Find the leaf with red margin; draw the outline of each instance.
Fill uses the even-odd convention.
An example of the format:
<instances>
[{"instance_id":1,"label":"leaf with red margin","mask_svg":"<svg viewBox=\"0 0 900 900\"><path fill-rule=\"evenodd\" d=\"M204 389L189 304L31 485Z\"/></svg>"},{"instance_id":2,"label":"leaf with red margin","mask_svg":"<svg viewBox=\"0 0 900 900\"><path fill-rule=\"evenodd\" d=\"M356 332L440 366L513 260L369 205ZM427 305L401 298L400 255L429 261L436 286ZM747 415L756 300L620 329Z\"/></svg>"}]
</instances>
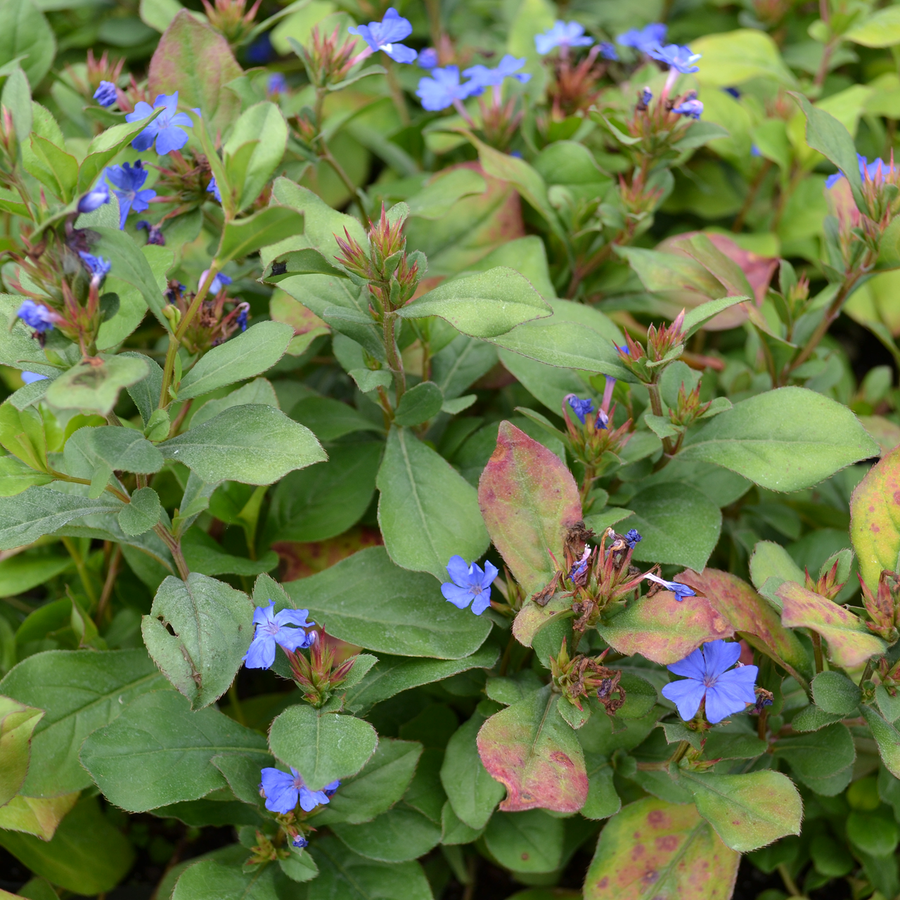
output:
<instances>
[{"instance_id":1,"label":"leaf with red margin","mask_svg":"<svg viewBox=\"0 0 900 900\"><path fill-rule=\"evenodd\" d=\"M786 627L808 627L827 640L830 660L840 667L850 669L863 665L871 656L884 654L887 644L870 632L863 621L845 608L808 590L794 582L785 582L776 590L783 603L782 622Z\"/></svg>"},{"instance_id":2,"label":"leaf with red margin","mask_svg":"<svg viewBox=\"0 0 900 900\"><path fill-rule=\"evenodd\" d=\"M651 596L646 596L629 604L623 612L597 626L599 633L615 650L625 655L639 653L650 660L665 665L680 661L705 642L731 637L735 633L731 624L702 597L690 597L681 602L676 601L674 593L661 591Z\"/></svg>"},{"instance_id":3,"label":"leaf with red margin","mask_svg":"<svg viewBox=\"0 0 900 900\"><path fill-rule=\"evenodd\" d=\"M802 672L801 681L808 681L813 675L809 658L801 642L792 632L783 627L777 613L768 602L743 580L727 572L708 568L699 574L687 571L678 576L681 581L703 594L712 607L728 620L735 631L740 633L752 647L771 657L796 677Z\"/></svg>"},{"instance_id":4,"label":"leaf with red margin","mask_svg":"<svg viewBox=\"0 0 900 900\"><path fill-rule=\"evenodd\" d=\"M735 885L740 855L726 846L692 805L673 805L652 797L648 797L624 807L603 829L584 886L584 900L723 900L730 898Z\"/></svg>"},{"instance_id":5,"label":"leaf with red margin","mask_svg":"<svg viewBox=\"0 0 900 900\"><path fill-rule=\"evenodd\" d=\"M578 812L587 800L588 780L583 753L575 733L557 710L558 696L547 686L494 715L485 722L477 735L477 747L483 764L490 775L506 787L507 797L500 805L501 811L510 812L539 808L566 813Z\"/></svg>"},{"instance_id":6,"label":"leaf with red margin","mask_svg":"<svg viewBox=\"0 0 900 900\"><path fill-rule=\"evenodd\" d=\"M900 446L883 457L867 474L852 493L850 505L851 519L850 533L853 546L859 561L860 572L865 583L874 593L882 570L897 571L900 552Z\"/></svg>"},{"instance_id":7,"label":"leaf with red margin","mask_svg":"<svg viewBox=\"0 0 900 900\"><path fill-rule=\"evenodd\" d=\"M578 488L569 470L555 454L505 420L500 425L496 447L481 476L478 493L479 505L491 539L527 596L546 586L554 575L555 568L551 556L562 561L564 537L568 529L583 518Z\"/></svg>"}]
</instances>

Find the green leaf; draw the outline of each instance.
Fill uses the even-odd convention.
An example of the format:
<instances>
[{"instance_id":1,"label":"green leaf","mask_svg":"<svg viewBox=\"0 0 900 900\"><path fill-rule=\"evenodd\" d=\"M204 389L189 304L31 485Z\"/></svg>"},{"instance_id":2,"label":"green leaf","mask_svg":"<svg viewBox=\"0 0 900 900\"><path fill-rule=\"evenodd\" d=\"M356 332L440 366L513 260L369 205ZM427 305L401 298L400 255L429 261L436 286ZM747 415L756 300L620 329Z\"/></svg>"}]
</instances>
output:
<instances>
[{"instance_id":1,"label":"green leaf","mask_svg":"<svg viewBox=\"0 0 900 900\"><path fill-rule=\"evenodd\" d=\"M836 671L826 671L818 674L813 680L811 685L814 703L827 714L839 714L845 717L852 717L858 714L858 709L861 697L861 692L858 686L844 675Z\"/></svg>"},{"instance_id":2,"label":"green leaf","mask_svg":"<svg viewBox=\"0 0 900 900\"><path fill-rule=\"evenodd\" d=\"M230 260L245 257L256 251L302 232L304 228L304 217L291 208L283 206L271 206L242 220L233 220L226 223L216 257L216 261L220 267Z\"/></svg>"},{"instance_id":3,"label":"green leaf","mask_svg":"<svg viewBox=\"0 0 900 900\"><path fill-rule=\"evenodd\" d=\"M890 47L900 42L900 9L890 6L873 12L842 35L845 39L867 47L878 48Z\"/></svg>"},{"instance_id":4,"label":"green leaf","mask_svg":"<svg viewBox=\"0 0 900 900\"><path fill-rule=\"evenodd\" d=\"M229 183L240 186L240 194L236 207L237 212L244 209L256 199L281 162L286 146L288 131L284 116L278 106L270 102L263 102L250 107L235 122L230 135L223 148L226 168L241 147L251 142L254 144L251 155L247 159L239 178L229 170Z\"/></svg>"},{"instance_id":5,"label":"green leaf","mask_svg":"<svg viewBox=\"0 0 900 900\"><path fill-rule=\"evenodd\" d=\"M95 896L112 890L125 876L134 862L134 852L128 838L104 815L96 798L84 797L65 817L50 841L46 841L31 835L0 831L0 844L13 854L36 875L43 877L62 888L80 895Z\"/></svg>"},{"instance_id":6,"label":"green leaf","mask_svg":"<svg viewBox=\"0 0 900 900\"><path fill-rule=\"evenodd\" d=\"M777 44L769 35L756 29L744 28L717 34L706 35L691 41L692 51L702 55L703 61L697 76L700 85L721 88L740 84L755 78L768 78L787 86L796 86L796 80L783 61Z\"/></svg>"},{"instance_id":7,"label":"green leaf","mask_svg":"<svg viewBox=\"0 0 900 900\"><path fill-rule=\"evenodd\" d=\"M777 596L782 600L782 623L789 628L808 627L826 639L828 643L829 657L836 665L848 669L853 669L865 664L871 657L885 652L886 644L866 627L864 622L843 606L820 596L793 582L785 582L777 590Z\"/></svg>"},{"instance_id":8,"label":"green leaf","mask_svg":"<svg viewBox=\"0 0 900 900\"><path fill-rule=\"evenodd\" d=\"M0 20L4 25L0 38L0 65L4 65L18 58L32 88L36 88L48 72L53 62L56 51L56 44L53 32L46 19L30 0L1 0L0 5ZM21 141L30 130L20 131L16 122L18 136Z\"/></svg>"},{"instance_id":9,"label":"green leaf","mask_svg":"<svg viewBox=\"0 0 900 900\"><path fill-rule=\"evenodd\" d=\"M271 406L254 404L228 408L210 420L157 446L165 458L184 463L205 482L228 480L260 485L273 483L290 471L326 460L326 455L312 433Z\"/></svg>"},{"instance_id":10,"label":"green leaf","mask_svg":"<svg viewBox=\"0 0 900 900\"><path fill-rule=\"evenodd\" d=\"M240 108L239 97L225 86L241 75L242 71L237 63L225 38L206 24L198 22L186 9L178 13L161 38L150 62L148 77L148 94L154 96L179 92L179 106L189 108L198 107L213 134L229 127L236 117Z\"/></svg>"},{"instance_id":11,"label":"green leaf","mask_svg":"<svg viewBox=\"0 0 900 900\"><path fill-rule=\"evenodd\" d=\"M61 149L49 140L33 132L28 147L23 147L24 159L23 165L31 174L49 188L58 199L67 204L73 200L78 176L78 163L75 157Z\"/></svg>"},{"instance_id":12,"label":"green leaf","mask_svg":"<svg viewBox=\"0 0 900 900\"><path fill-rule=\"evenodd\" d=\"M137 383L148 375L148 364L144 359L121 355L104 358L100 364L80 363L67 371L49 385L45 396L48 403L59 409L77 409L93 411L105 416L111 412L117 401L121 389Z\"/></svg>"},{"instance_id":13,"label":"green leaf","mask_svg":"<svg viewBox=\"0 0 900 900\"><path fill-rule=\"evenodd\" d=\"M316 575L286 584L285 589L297 608L308 608L311 617L326 629L329 635L374 651L404 656L458 659L470 656L483 644L491 629L490 621L454 607L445 601L431 577L399 568L390 561L384 549L379 547L363 550ZM359 596L366 596L365 604L359 604Z\"/></svg>"},{"instance_id":14,"label":"green leaf","mask_svg":"<svg viewBox=\"0 0 900 900\"><path fill-rule=\"evenodd\" d=\"M740 402L711 420L691 436L679 455L685 459L706 461L728 468L770 490L791 491L813 486L846 466L878 454L878 448L849 409L824 395L799 387L787 387L760 394Z\"/></svg>"},{"instance_id":15,"label":"green leaf","mask_svg":"<svg viewBox=\"0 0 900 900\"><path fill-rule=\"evenodd\" d=\"M0 693L25 704L45 710L45 714L33 733L31 744L31 763L22 792L31 797L51 796L79 790L90 785L90 778L78 761L78 750L87 735L114 720L130 702L144 693L162 688L166 683L144 649L98 652L87 650L71 651L51 650L28 657L12 669L0 683Z\"/></svg>"},{"instance_id":16,"label":"green leaf","mask_svg":"<svg viewBox=\"0 0 900 900\"><path fill-rule=\"evenodd\" d=\"M686 900L725 900L731 896L741 855L726 846L692 805L674 805L651 796L628 805L604 827L585 881L584 900L646 900L650 897L679 898Z\"/></svg>"},{"instance_id":17,"label":"green leaf","mask_svg":"<svg viewBox=\"0 0 900 900\"><path fill-rule=\"evenodd\" d=\"M114 470L146 474L158 473L164 463L163 456L140 432L127 428L115 426L81 427L65 442L64 457L66 471L69 475L91 480L92 486L89 496L100 497Z\"/></svg>"},{"instance_id":18,"label":"green leaf","mask_svg":"<svg viewBox=\"0 0 900 900\"><path fill-rule=\"evenodd\" d=\"M80 791L47 798L35 798L18 794L0 809L0 829L21 832L30 835L35 835L43 841L50 841L60 823L71 810L77 801Z\"/></svg>"},{"instance_id":19,"label":"green leaf","mask_svg":"<svg viewBox=\"0 0 900 900\"><path fill-rule=\"evenodd\" d=\"M252 637L253 606L246 594L210 577L191 571L186 581L168 576L158 589L149 615L142 616L141 630L145 645L160 669L178 691L188 699L194 709L204 708L224 694L234 679Z\"/></svg>"},{"instance_id":20,"label":"green leaf","mask_svg":"<svg viewBox=\"0 0 900 900\"><path fill-rule=\"evenodd\" d=\"M876 741L882 761L894 777L900 779L900 732L874 709L864 705L861 709Z\"/></svg>"},{"instance_id":21,"label":"green leaf","mask_svg":"<svg viewBox=\"0 0 900 900\"><path fill-rule=\"evenodd\" d=\"M551 451L508 422L500 424L496 448L481 476L478 493L479 505L491 539L527 596L545 587L553 576L556 567L550 555L561 561L566 531L582 518L581 504L576 483L564 463Z\"/></svg>"},{"instance_id":22,"label":"green leaf","mask_svg":"<svg viewBox=\"0 0 900 900\"><path fill-rule=\"evenodd\" d=\"M30 756L30 742L34 729L44 714L42 710L27 706L7 697L0 696L0 807L4 806L17 794L26 777Z\"/></svg>"},{"instance_id":23,"label":"green leaf","mask_svg":"<svg viewBox=\"0 0 900 900\"><path fill-rule=\"evenodd\" d=\"M394 418L395 424L404 427L416 426L426 422L440 413L443 403L443 396L440 389L434 382L426 381L414 386L404 394L397 407Z\"/></svg>"},{"instance_id":24,"label":"green leaf","mask_svg":"<svg viewBox=\"0 0 900 900\"><path fill-rule=\"evenodd\" d=\"M191 571L210 576L229 574L241 575L246 577L255 576L271 571L278 565L278 555L273 551L266 551L255 560L227 553L215 539L199 528L190 528L182 538L182 550L188 567Z\"/></svg>"},{"instance_id":25,"label":"green leaf","mask_svg":"<svg viewBox=\"0 0 900 900\"><path fill-rule=\"evenodd\" d=\"M787 760L796 778L815 791L826 796L833 796L843 790L850 781L850 772L856 753L851 734L845 725L836 723L812 733L777 739L773 746L776 758L781 757ZM833 778L847 771L846 781L833 783Z\"/></svg>"},{"instance_id":26,"label":"green leaf","mask_svg":"<svg viewBox=\"0 0 900 900\"><path fill-rule=\"evenodd\" d=\"M135 536L147 532L158 523L162 512L162 508L159 496L154 489L147 487L138 489L132 494L130 503L123 506L118 515L118 523L123 532L129 536Z\"/></svg>"},{"instance_id":27,"label":"green leaf","mask_svg":"<svg viewBox=\"0 0 900 900\"><path fill-rule=\"evenodd\" d=\"M247 330L221 345L214 347L200 359L178 384L177 397L178 401L194 398L230 384L248 379L267 371L283 356L293 336L293 328L283 323L265 321L254 325Z\"/></svg>"},{"instance_id":28,"label":"green leaf","mask_svg":"<svg viewBox=\"0 0 900 900\"><path fill-rule=\"evenodd\" d=\"M258 758L260 766L266 765L269 758L262 735L242 726L212 707L191 712L189 701L173 690L156 690L129 704L115 721L89 735L81 747L81 762L107 798L115 805L132 812L141 812L174 803L198 799L226 785L224 777L210 762L213 756L230 753L245 754Z\"/></svg>"},{"instance_id":29,"label":"green leaf","mask_svg":"<svg viewBox=\"0 0 900 900\"><path fill-rule=\"evenodd\" d=\"M302 400L290 409L290 417L312 430L321 441L333 441L352 433L363 431L383 432L382 428L366 418L353 407L337 400L325 397L309 397Z\"/></svg>"},{"instance_id":30,"label":"green leaf","mask_svg":"<svg viewBox=\"0 0 900 900\"><path fill-rule=\"evenodd\" d=\"M789 834L799 834L803 812L802 801L796 788L787 776L774 771L760 771L737 775L726 775L680 770L677 777L692 791L698 811L710 823L727 846L739 852L750 852Z\"/></svg>"},{"instance_id":31,"label":"green leaf","mask_svg":"<svg viewBox=\"0 0 900 900\"><path fill-rule=\"evenodd\" d=\"M276 900L280 897L297 896L297 889L277 865L254 865L244 871L239 861L249 857L249 851L239 845L235 845L235 860L223 858L209 858L191 862L178 879L170 900L222 900L226 898L245 900Z\"/></svg>"},{"instance_id":32,"label":"green leaf","mask_svg":"<svg viewBox=\"0 0 900 900\"><path fill-rule=\"evenodd\" d=\"M725 310L729 309L738 304L747 301L750 297L742 296L728 296L702 303L691 310L686 314L683 325L684 337L688 338L698 331L702 326Z\"/></svg>"},{"instance_id":33,"label":"green leaf","mask_svg":"<svg viewBox=\"0 0 900 900\"><path fill-rule=\"evenodd\" d=\"M402 804L380 815L370 822L359 824L337 824L332 826L332 830L342 843L351 850L369 859L392 863L399 863L414 860L430 851L441 841L441 828L419 812Z\"/></svg>"},{"instance_id":34,"label":"green leaf","mask_svg":"<svg viewBox=\"0 0 900 900\"><path fill-rule=\"evenodd\" d=\"M442 581L446 578L446 567L452 555L460 555L469 562L478 559L488 547L489 539L480 514L475 489L437 453L404 429L392 427L376 482L380 492L378 519L387 550L394 562L406 569L429 572Z\"/></svg>"},{"instance_id":35,"label":"green leaf","mask_svg":"<svg viewBox=\"0 0 900 900\"><path fill-rule=\"evenodd\" d=\"M587 799L588 783L582 750L574 732L557 711L557 696L547 687L491 716L479 732L477 742L480 757L488 773L507 788L507 796L500 807L502 811L515 812L538 808L572 814L581 809Z\"/></svg>"},{"instance_id":36,"label":"green leaf","mask_svg":"<svg viewBox=\"0 0 900 900\"><path fill-rule=\"evenodd\" d=\"M559 868L563 858L564 832L565 825L562 819L550 816L541 810L535 809L516 813L499 813L491 818L484 834L484 840L488 850L501 865L518 872L549 873Z\"/></svg>"},{"instance_id":37,"label":"green leaf","mask_svg":"<svg viewBox=\"0 0 900 900\"><path fill-rule=\"evenodd\" d=\"M509 267L497 267L487 272L460 277L447 281L403 307L396 314L402 318L413 319L437 316L449 322L460 332L474 337L493 338L505 334L524 322L552 315L552 309L525 277Z\"/></svg>"},{"instance_id":38,"label":"green leaf","mask_svg":"<svg viewBox=\"0 0 900 900\"><path fill-rule=\"evenodd\" d=\"M863 580L873 593L877 591L878 581L883 570L893 571L897 569L900 552L900 523L895 516L894 494L900 491L900 446L885 455L875 466L871 468L853 492L850 502L851 523L850 532Z\"/></svg>"},{"instance_id":39,"label":"green leaf","mask_svg":"<svg viewBox=\"0 0 900 900\"><path fill-rule=\"evenodd\" d=\"M92 187L107 165L152 121L160 114L157 110L152 115L136 122L124 122L106 129L92 140L87 149L87 154L80 164L78 175L78 192L86 192Z\"/></svg>"},{"instance_id":40,"label":"green leaf","mask_svg":"<svg viewBox=\"0 0 900 900\"><path fill-rule=\"evenodd\" d=\"M320 790L331 782L358 774L377 748L378 738L374 728L366 722L351 716L322 712L304 704L290 707L273 721L269 733L269 743L273 754L281 761L299 771L310 790Z\"/></svg>"}]
</instances>

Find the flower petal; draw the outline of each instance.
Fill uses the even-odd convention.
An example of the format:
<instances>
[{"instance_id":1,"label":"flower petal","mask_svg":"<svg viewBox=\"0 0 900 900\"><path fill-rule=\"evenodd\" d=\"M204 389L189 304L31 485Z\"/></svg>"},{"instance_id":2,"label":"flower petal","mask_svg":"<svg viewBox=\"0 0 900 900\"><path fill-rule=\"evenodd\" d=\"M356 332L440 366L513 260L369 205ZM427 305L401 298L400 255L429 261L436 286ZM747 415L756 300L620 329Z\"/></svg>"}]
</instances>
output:
<instances>
[{"instance_id":1,"label":"flower petal","mask_svg":"<svg viewBox=\"0 0 900 900\"><path fill-rule=\"evenodd\" d=\"M461 587L451 583L445 583L441 585L441 591L445 599L460 609L464 609L473 601L473 595L470 589Z\"/></svg>"},{"instance_id":2,"label":"flower petal","mask_svg":"<svg viewBox=\"0 0 900 900\"><path fill-rule=\"evenodd\" d=\"M306 628L311 627L316 623L308 621L308 609L297 610L299 609L286 608L278 612L274 617L274 622L280 627L287 625L291 625Z\"/></svg>"},{"instance_id":3,"label":"flower petal","mask_svg":"<svg viewBox=\"0 0 900 900\"><path fill-rule=\"evenodd\" d=\"M757 666L745 666L738 669L724 673L717 679L715 684L708 689L706 701L706 717L710 723L716 724L732 714L743 713L747 705L756 701L754 686L758 671Z\"/></svg>"},{"instance_id":4,"label":"flower petal","mask_svg":"<svg viewBox=\"0 0 900 900\"><path fill-rule=\"evenodd\" d=\"M671 671L677 675L694 679L699 681L703 680L706 674L706 666L703 654L699 648L681 660L666 667Z\"/></svg>"},{"instance_id":5,"label":"flower petal","mask_svg":"<svg viewBox=\"0 0 900 900\"><path fill-rule=\"evenodd\" d=\"M453 582L461 587L468 587L469 583L469 565L460 555L454 555L450 560L446 566L448 574Z\"/></svg>"},{"instance_id":6,"label":"flower petal","mask_svg":"<svg viewBox=\"0 0 900 900\"><path fill-rule=\"evenodd\" d=\"M472 603L471 610L475 615L481 615L490 605L490 588L487 588L481 593L475 596Z\"/></svg>"},{"instance_id":7,"label":"flower petal","mask_svg":"<svg viewBox=\"0 0 900 900\"><path fill-rule=\"evenodd\" d=\"M705 667L707 677L716 678L734 665L740 656L741 648L738 642L727 642L723 640L716 640L703 644L702 651L706 662Z\"/></svg>"},{"instance_id":8,"label":"flower petal","mask_svg":"<svg viewBox=\"0 0 900 900\"><path fill-rule=\"evenodd\" d=\"M277 785L271 796L267 790L265 805L268 810L284 814L292 813L296 807L298 798L298 791L293 785L293 779L287 776L286 781Z\"/></svg>"},{"instance_id":9,"label":"flower petal","mask_svg":"<svg viewBox=\"0 0 900 900\"><path fill-rule=\"evenodd\" d=\"M155 122L149 125L134 138L131 145L135 149L139 151L146 151L151 147L158 131L158 127Z\"/></svg>"},{"instance_id":10,"label":"flower petal","mask_svg":"<svg viewBox=\"0 0 900 900\"><path fill-rule=\"evenodd\" d=\"M499 570L490 561L485 561L484 568L484 579L482 583L484 587L488 587L492 584L499 574Z\"/></svg>"},{"instance_id":11,"label":"flower petal","mask_svg":"<svg viewBox=\"0 0 900 900\"><path fill-rule=\"evenodd\" d=\"M309 647L315 640L306 632L301 628L294 628L282 627L275 637L276 642L286 650L294 651Z\"/></svg>"},{"instance_id":12,"label":"flower petal","mask_svg":"<svg viewBox=\"0 0 900 900\"><path fill-rule=\"evenodd\" d=\"M170 126L160 130L158 134L156 147L157 151L160 155L165 155L171 152L179 150L187 144L189 138L186 132L174 126Z\"/></svg>"},{"instance_id":13,"label":"flower petal","mask_svg":"<svg viewBox=\"0 0 900 900\"><path fill-rule=\"evenodd\" d=\"M243 659L246 668L269 669L275 660L276 646L275 640L272 635L258 629L256 634L248 650Z\"/></svg>"},{"instance_id":14,"label":"flower petal","mask_svg":"<svg viewBox=\"0 0 900 900\"><path fill-rule=\"evenodd\" d=\"M685 679L680 681L671 682L663 687L661 692L664 697L675 703L679 714L683 720L688 721L695 716L706 692L704 685L692 679Z\"/></svg>"},{"instance_id":15,"label":"flower petal","mask_svg":"<svg viewBox=\"0 0 900 900\"><path fill-rule=\"evenodd\" d=\"M408 64L414 62L418 55L417 51L402 44L393 43L389 52L385 47L380 48L391 58L395 61L402 64Z\"/></svg>"},{"instance_id":16,"label":"flower petal","mask_svg":"<svg viewBox=\"0 0 900 900\"><path fill-rule=\"evenodd\" d=\"M274 608L274 601L270 600L269 605L265 607L261 606L256 608L253 615L253 623L259 625L264 626L270 624L274 618L273 612Z\"/></svg>"}]
</instances>

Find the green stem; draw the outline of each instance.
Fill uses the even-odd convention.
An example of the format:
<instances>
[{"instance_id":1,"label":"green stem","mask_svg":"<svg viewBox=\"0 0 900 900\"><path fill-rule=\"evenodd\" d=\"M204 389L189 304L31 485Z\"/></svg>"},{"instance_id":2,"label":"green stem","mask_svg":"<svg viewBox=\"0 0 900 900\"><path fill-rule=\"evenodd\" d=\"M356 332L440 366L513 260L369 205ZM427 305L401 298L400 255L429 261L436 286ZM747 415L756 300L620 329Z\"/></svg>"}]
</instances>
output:
<instances>
[{"instance_id":1,"label":"green stem","mask_svg":"<svg viewBox=\"0 0 900 900\"><path fill-rule=\"evenodd\" d=\"M810 630L810 634L813 646L814 652L815 669L817 674L822 672L824 668L824 663L821 639L820 635L814 631Z\"/></svg>"},{"instance_id":2,"label":"green stem","mask_svg":"<svg viewBox=\"0 0 900 900\"><path fill-rule=\"evenodd\" d=\"M332 154L324 140L324 138L320 138L319 149L319 153L320 159L328 163L345 187L356 200L363 218L364 224L367 230L371 227L371 222L359 191L342 167Z\"/></svg>"},{"instance_id":3,"label":"green stem","mask_svg":"<svg viewBox=\"0 0 900 900\"><path fill-rule=\"evenodd\" d=\"M806 896L801 891L790 874L785 864L779 864L776 868L792 898L797 898Z\"/></svg>"},{"instance_id":4,"label":"green stem","mask_svg":"<svg viewBox=\"0 0 900 900\"><path fill-rule=\"evenodd\" d=\"M182 580L186 580L189 576L190 572L183 555L179 542L163 524L157 524L153 529L169 548L171 552L179 574Z\"/></svg>"},{"instance_id":5,"label":"green stem","mask_svg":"<svg viewBox=\"0 0 900 900\"><path fill-rule=\"evenodd\" d=\"M395 325L395 316L392 311L386 310L383 316L383 338L388 365L394 376L395 382L396 404L398 404L406 390L406 382L402 359L396 342Z\"/></svg>"},{"instance_id":6,"label":"green stem","mask_svg":"<svg viewBox=\"0 0 900 900\"><path fill-rule=\"evenodd\" d=\"M402 124L406 126L410 124L410 118L402 88L397 78L395 66L394 62L389 57L386 61L387 81L395 107Z\"/></svg>"},{"instance_id":7,"label":"green stem","mask_svg":"<svg viewBox=\"0 0 900 900\"><path fill-rule=\"evenodd\" d=\"M242 725L247 727L247 721L238 696L236 686L236 678L232 682L228 690L228 697L233 710L235 719Z\"/></svg>"},{"instance_id":8,"label":"green stem","mask_svg":"<svg viewBox=\"0 0 900 900\"><path fill-rule=\"evenodd\" d=\"M73 560L81 582L92 609L97 605L97 596L93 586L83 558L77 549L72 539L64 536L60 539Z\"/></svg>"}]
</instances>

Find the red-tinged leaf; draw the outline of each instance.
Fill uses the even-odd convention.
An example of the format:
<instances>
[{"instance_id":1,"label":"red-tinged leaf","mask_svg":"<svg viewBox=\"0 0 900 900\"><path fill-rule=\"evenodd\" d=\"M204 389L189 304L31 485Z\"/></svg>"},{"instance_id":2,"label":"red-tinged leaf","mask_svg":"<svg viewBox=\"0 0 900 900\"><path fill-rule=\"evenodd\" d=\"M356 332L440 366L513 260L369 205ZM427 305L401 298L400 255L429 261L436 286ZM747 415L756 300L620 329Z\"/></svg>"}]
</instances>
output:
<instances>
[{"instance_id":1,"label":"red-tinged leaf","mask_svg":"<svg viewBox=\"0 0 900 900\"><path fill-rule=\"evenodd\" d=\"M563 556L563 541L567 530L582 518L582 511L577 485L568 469L555 454L508 422L500 424L496 448L481 476L478 494L480 508L492 540L512 573L528 596L549 584L555 569L551 554L559 561Z\"/></svg>"},{"instance_id":2,"label":"red-tinged leaf","mask_svg":"<svg viewBox=\"0 0 900 900\"><path fill-rule=\"evenodd\" d=\"M726 846L692 805L675 806L651 796L624 807L603 829L584 886L584 900L729 900L734 887L741 855Z\"/></svg>"},{"instance_id":3,"label":"red-tinged leaf","mask_svg":"<svg viewBox=\"0 0 900 900\"><path fill-rule=\"evenodd\" d=\"M776 590L783 603L782 622L786 627L808 627L828 641L829 659L840 667L851 669L862 665L871 657L885 652L887 644L868 630L864 622L845 608L810 591L794 582L785 582Z\"/></svg>"},{"instance_id":4,"label":"red-tinged leaf","mask_svg":"<svg viewBox=\"0 0 900 900\"><path fill-rule=\"evenodd\" d=\"M735 631L740 633L751 646L769 655L796 677L804 681L812 677L808 655L799 639L782 625L777 613L770 604L742 579L723 571L708 568L699 574L688 571L679 576L680 580L703 594L714 610L727 619Z\"/></svg>"},{"instance_id":5,"label":"red-tinged leaf","mask_svg":"<svg viewBox=\"0 0 900 900\"><path fill-rule=\"evenodd\" d=\"M506 787L508 796L500 805L501 811L510 812L539 808L568 813L576 813L585 803L589 786L582 749L573 731L557 710L558 696L545 687L496 714L486 721L478 733L477 746L483 764L490 775Z\"/></svg>"},{"instance_id":6,"label":"red-tinged leaf","mask_svg":"<svg viewBox=\"0 0 900 900\"><path fill-rule=\"evenodd\" d=\"M186 10L181 10L162 36L151 59L148 76L148 95L153 98L160 94L170 95L179 91L179 106L199 109L212 139L237 117L240 111L240 101L237 95L225 86L243 74L225 38L206 24L199 22Z\"/></svg>"},{"instance_id":7,"label":"red-tinged leaf","mask_svg":"<svg viewBox=\"0 0 900 900\"><path fill-rule=\"evenodd\" d=\"M881 570L896 571L900 552L900 447L896 447L884 456L868 473L853 492L850 503L851 519L851 540L859 562L860 572L866 585L875 593Z\"/></svg>"},{"instance_id":8,"label":"red-tinged leaf","mask_svg":"<svg viewBox=\"0 0 900 900\"><path fill-rule=\"evenodd\" d=\"M285 582L301 579L321 572L344 559L361 550L384 544L378 528L363 526L358 526L337 537L322 541L304 543L283 541L273 544L272 548L279 556L282 568L281 580Z\"/></svg>"},{"instance_id":9,"label":"red-tinged leaf","mask_svg":"<svg viewBox=\"0 0 900 900\"><path fill-rule=\"evenodd\" d=\"M560 594L554 596L545 606L541 606L531 600L527 600L522 608L517 614L512 627L513 634L518 641L525 646L531 646L535 635L553 619L572 615L573 596Z\"/></svg>"},{"instance_id":10,"label":"red-tinged leaf","mask_svg":"<svg viewBox=\"0 0 900 900\"><path fill-rule=\"evenodd\" d=\"M632 603L621 613L597 627L601 635L616 651L626 655L639 653L648 659L663 665L671 664L684 658L705 642L731 637L735 630L725 617L715 610L705 598L697 596L678 602L670 591L661 591L650 597L644 597Z\"/></svg>"}]
</instances>

